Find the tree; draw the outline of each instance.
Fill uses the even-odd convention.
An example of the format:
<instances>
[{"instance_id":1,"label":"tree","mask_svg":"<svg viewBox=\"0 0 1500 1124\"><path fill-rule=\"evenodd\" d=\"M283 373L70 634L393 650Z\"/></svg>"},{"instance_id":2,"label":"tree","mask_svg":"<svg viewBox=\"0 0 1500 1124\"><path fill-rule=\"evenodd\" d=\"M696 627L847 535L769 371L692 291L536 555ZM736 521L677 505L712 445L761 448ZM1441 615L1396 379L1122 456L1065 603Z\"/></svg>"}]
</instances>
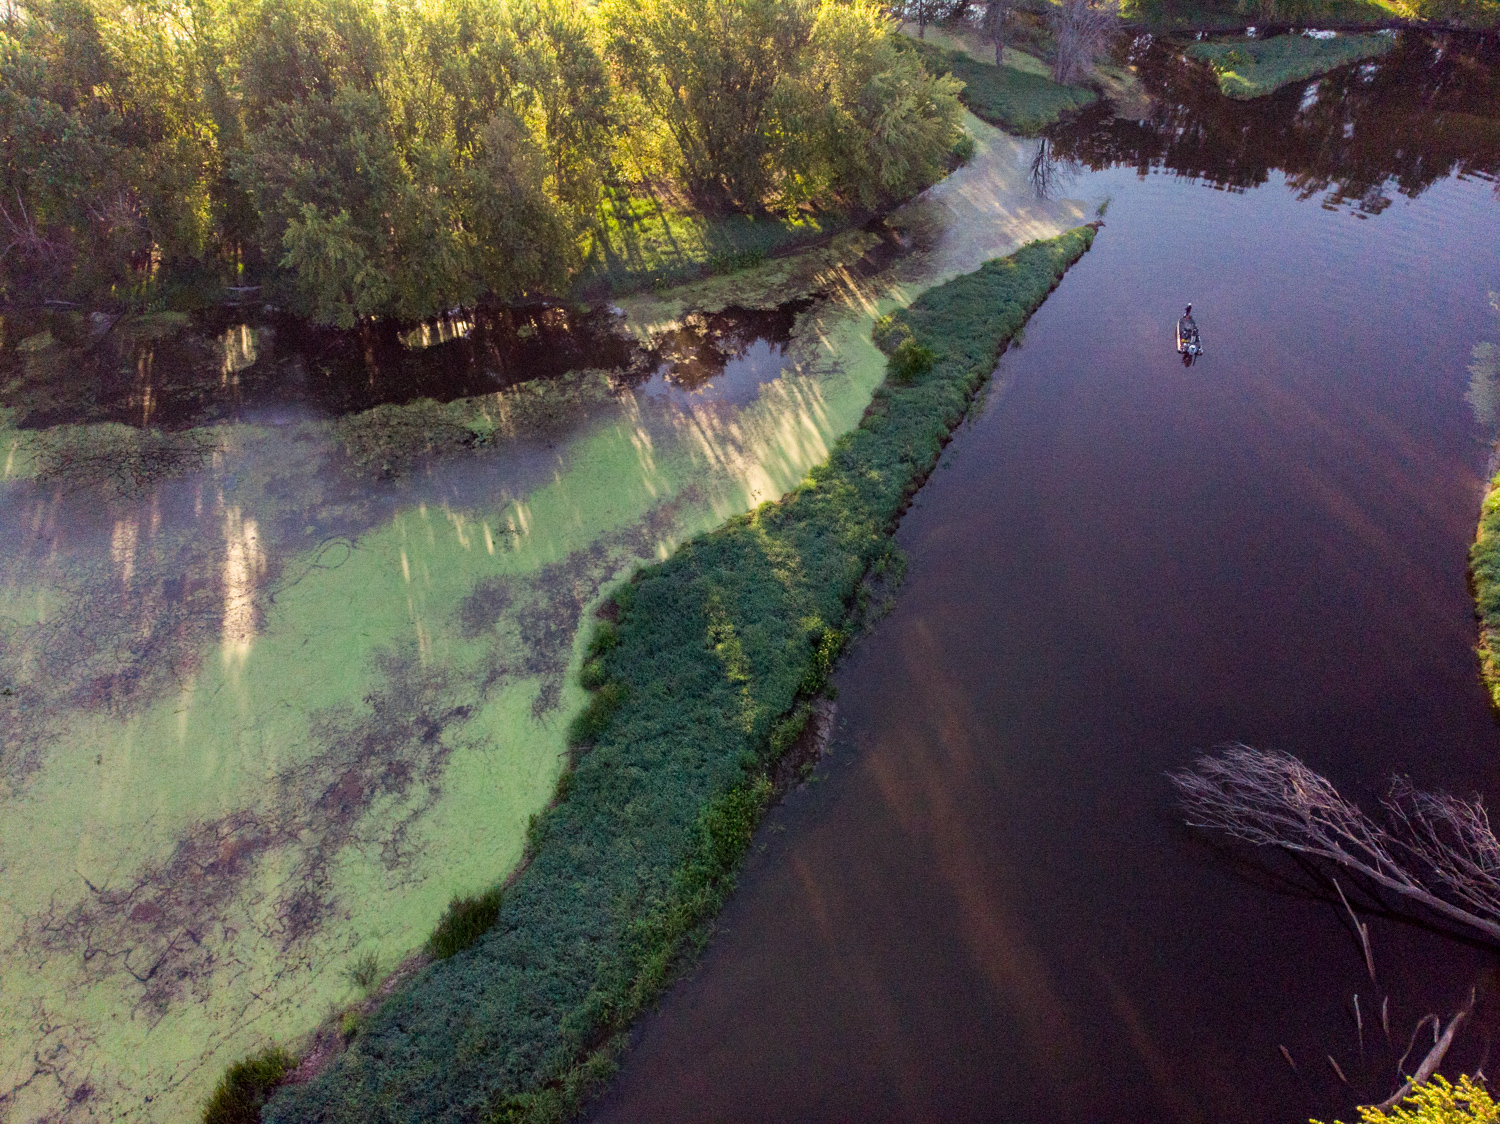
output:
<instances>
[{"instance_id":1,"label":"tree","mask_svg":"<svg viewBox=\"0 0 1500 1124\"><path fill-rule=\"evenodd\" d=\"M1104 54L1119 25L1120 15L1120 0L1062 0L1049 11L1049 20L1057 45L1054 72L1055 80L1061 84L1072 84L1090 74L1095 60Z\"/></svg>"},{"instance_id":2,"label":"tree","mask_svg":"<svg viewBox=\"0 0 1500 1124\"><path fill-rule=\"evenodd\" d=\"M783 151L783 201L798 202L798 191L810 197L833 196L870 210L935 182L961 129L960 84L949 76L931 77L913 51L900 50L889 23L872 0L848 0L821 6L810 46L810 61L795 92L789 89L780 108L782 134L792 139Z\"/></svg>"},{"instance_id":3,"label":"tree","mask_svg":"<svg viewBox=\"0 0 1500 1124\"><path fill-rule=\"evenodd\" d=\"M775 100L797 76L813 31L817 8L815 0L608 0L602 8L614 50L626 79L669 131L680 154L683 174L690 192L707 205L754 209L760 206L773 180L773 151L781 138L776 127Z\"/></svg>"},{"instance_id":4,"label":"tree","mask_svg":"<svg viewBox=\"0 0 1500 1124\"><path fill-rule=\"evenodd\" d=\"M1016 0L989 0L984 5L980 23L981 36L984 42L993 44L995 52L995 66L1001 66L1003 61L1004 35L1004 25L1014 8Z\"/></svg>"}]
</instances>

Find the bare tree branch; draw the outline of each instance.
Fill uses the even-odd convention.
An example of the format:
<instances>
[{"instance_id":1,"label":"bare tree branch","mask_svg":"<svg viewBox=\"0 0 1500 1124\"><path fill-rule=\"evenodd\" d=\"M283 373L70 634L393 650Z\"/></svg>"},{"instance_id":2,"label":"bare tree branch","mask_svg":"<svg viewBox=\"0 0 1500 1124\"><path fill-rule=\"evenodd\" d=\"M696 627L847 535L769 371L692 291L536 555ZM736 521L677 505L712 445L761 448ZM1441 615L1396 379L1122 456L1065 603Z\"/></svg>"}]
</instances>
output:
<instances>
[{"instance_id":1,"label":"bare tree branch","mask_svg":"<svg viewBox=\"0 0 1500 1124\"><path fill-rule=\"evenodd\" d=\"M1339 795L1331 783L1292 756L1238 744L1199 758L1193 767L1169 775L1181 794L1191 825L1220 829L1239 839L1330 860L1500 942L1500 847L1480 801L1468 802L1450 796L1420 793L1399 780L1386 803L1393 829L1383 828ZM1430 889L1408 858L1434 881Z\"/></svg>"},{"instance_id":2,"label":"bare tree branch","mask_svg":"<svg viewBox=\"0 0 1500 1124\"><path fill-rule=\"evenodd\" d=\"M1096 59L1105 53L1111 38L1118 28L1120 19L1120 0L1063 0L1049 10L1049 18L1057 45L1053 75L1058 83L1070 84L1088 76Z\"/></svg>"}]
</instances>

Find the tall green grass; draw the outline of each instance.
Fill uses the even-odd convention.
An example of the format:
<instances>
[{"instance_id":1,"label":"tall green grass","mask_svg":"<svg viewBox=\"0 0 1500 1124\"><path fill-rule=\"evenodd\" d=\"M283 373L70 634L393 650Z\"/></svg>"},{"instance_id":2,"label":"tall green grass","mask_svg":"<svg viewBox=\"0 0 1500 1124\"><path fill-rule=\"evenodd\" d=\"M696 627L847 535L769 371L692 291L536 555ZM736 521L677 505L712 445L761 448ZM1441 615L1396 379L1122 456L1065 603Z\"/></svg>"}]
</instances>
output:
<instances>
[{"instance_id":1,"label":"tall green grass","mask_svg":"<svg viewBox=\"0 0 1500 1124\"><path fill-rule=\"evenodd\" d=\"M203 1124L256 1124L269 1094L294 1066L294 1059L281 1048L271 1048L230 1066L206 1106L203 1116Z\"/></svg>"},{"instance_id":2,"label":"tall green grass","mask_svg":"<svg viewBox=\"0 0 1500 1124\"><path fill-rule=\"evenodd\" d=\"M1385 54L1395 46L1394 36L1377 34L1340 35L1331 39L1316 39L1300 34L1286 34L1264 39L1237 38L1196 43L1188 49L1187 56L1208 63L1217 76L1220 91L1231 99L1246 100L1266 95L1286 85L1321 75L1343 66Z\"/></svg>"},{"instance_id":3,"label":"tall green grass","mask_svg":"<svg viewBox=\"0 0 1500 1124\"><path fill-rule=\"evenodd\" d=\"M642 570L614 594L618 622L604 625L589 652L587 683L604 702L573 728L581 757L557 804L539 817L531 834L532 863L506 893L495 921L470 947L431 965L363 1025L350 1048L312 1082L282 1090L262 1117L271 1124L563 1120L610 1071L630 1022L669 978L676 960L699 939L733 885L736 869L771 794L770 770L807 723L811 698L823 690L864 576L889 559L896 522L1009 340L1092 242L1094 230L1084 227L1022 249L938 288L877 325L876 340L888 354L905 354L904 379L880 386L863 421L794 492L681 547L670 559Z\"/></svg>"},{"instance_id":4,"label":"tall green grass","mask_svg":"<svg viewBox=\"0 0 1500 1124\"><path fill-rule=\"evenodd\" d=\"M1481 627L1478 649L1482 674L1495 705L1500 708L1500 474L1491 481L1483 502L1475 541L1470 550L1469 559L1477 612Z\"/></svg>"},{"instance_id":5,"label":"tall green grass","mask_svg":"<svg viewBox=\"0 0 1500 1124\"><path fill-rule=\"evenodd\" d=\"M1095 91L1082 87L1061 85L1043 76L1007 66L998 67L975 59L965 53L922 41L907 39L905 44L917 51L930 72L936 74L949 73L966 84L959 98L976 116L1007 131L1025 136L1035 135L1067 114L1093 103L1099 97Z\"/></svg>"}]
</instances>

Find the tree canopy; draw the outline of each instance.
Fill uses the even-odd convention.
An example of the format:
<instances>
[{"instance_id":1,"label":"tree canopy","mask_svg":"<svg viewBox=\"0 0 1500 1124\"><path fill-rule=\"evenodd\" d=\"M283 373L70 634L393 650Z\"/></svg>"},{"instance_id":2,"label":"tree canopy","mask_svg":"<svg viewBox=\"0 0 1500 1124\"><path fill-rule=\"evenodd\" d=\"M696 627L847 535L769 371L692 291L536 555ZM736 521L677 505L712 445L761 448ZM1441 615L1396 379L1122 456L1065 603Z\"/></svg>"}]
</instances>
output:
<instances>
[{"instance_id":1,"label":"tree canopy","mask_svg":"<svg viewBox=\"0 0 1500 1124\"><path fill-rule=\"evenodd\" d=\"M677 188L704 207L752 212L810 206L870 210L936 179L960 129L956 82L931 76L893 41L894 27L869 0L522 0L17 0L0 23L0 294L130 302L170 285L239 277L268 284L279 302L319 322L348 326L371 317L418 318L487 296L506 301L562 290L578 265L581 237L597 222L602 189L645 178Z\"/></svg>"}]
</instances>

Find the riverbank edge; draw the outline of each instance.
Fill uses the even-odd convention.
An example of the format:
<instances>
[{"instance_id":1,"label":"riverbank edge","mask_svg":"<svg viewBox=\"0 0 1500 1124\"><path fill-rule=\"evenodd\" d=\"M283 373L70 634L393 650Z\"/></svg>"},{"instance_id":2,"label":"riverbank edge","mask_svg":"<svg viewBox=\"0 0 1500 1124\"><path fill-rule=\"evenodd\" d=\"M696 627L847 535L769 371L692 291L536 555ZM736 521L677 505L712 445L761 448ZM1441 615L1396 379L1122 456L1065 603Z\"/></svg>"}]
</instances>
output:
<instances>
[{"instance_id":1,"label":"riverbank edge","mask_svg":"<svg viewBox=\"0 0 1500 1124\"><path fill-rule=\"evenodd\" d=\"M1469 551L1469 568L1476 615L1480 626L1476 652L1479 658L1481 675L1494 707L1500 710L1500 473L1495 462L1500 455L1499 449L1491 464L1492 475L1482 501L1475 539Z\"/></svg>"},{"instance_id":2,"label":"riverbank edge","mask_svg":"<svg viewBox=\"0 0 1500 1124\"><path fill-rule=\"evenodd\" d=\"M559 784L557 802L533 824L529 865L507 895L498 924L471 949L427 968L385 1003L339 1057L309 1084L283 1089L262 1114L267 1122L358 1120L565 1120L609 1074L635 1015L669 980L682 950L702 943L772 792L776 765L801 740L866 577L890 564L894 529L1004 347L1093 241L1094 228L1081 226L936 287L879 326L877 339L895 357L862 422L794 492L685 545L665 562L641 569L607 601L583 674L595 697L576 723L578 762Z\"/></svg>"}]
</instances>

